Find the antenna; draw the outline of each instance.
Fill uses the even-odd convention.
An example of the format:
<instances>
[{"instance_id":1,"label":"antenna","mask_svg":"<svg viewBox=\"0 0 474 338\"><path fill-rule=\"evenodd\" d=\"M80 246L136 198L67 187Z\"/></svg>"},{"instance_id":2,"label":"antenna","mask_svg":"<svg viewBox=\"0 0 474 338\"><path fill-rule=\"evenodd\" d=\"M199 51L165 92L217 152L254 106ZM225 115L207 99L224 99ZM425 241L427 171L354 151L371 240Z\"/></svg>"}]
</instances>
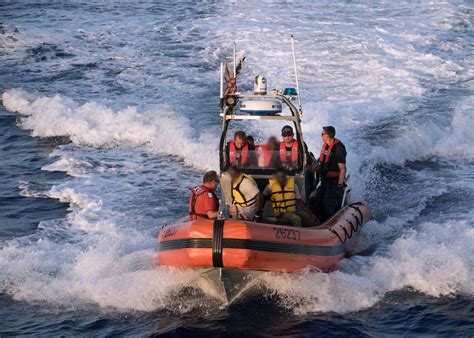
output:
<instances>
[{"instance_id":1,"label":"antenna","mask_svg":"<svg viewBox=\"0 0 474 338\"><path fill-rule=\"evenodd\" d=\"M220 65L220 107L223 108L224 90L224 62L221 62Z\"/></svg>"},{"instance_id":2,"label":"antenna","mask_svg":"<svg viewBox=\"0 0 474 338\"><path fill-rule=\"evenodd\" d=\"M234 42L233 45L233 72L235 80L237 78L236 69L236 42Z\"/></svg>"},{"instance_id":3,"label":"antenna","mask_svg":"<svg viewBox=\"0 0 474 338\"><path fill-rule=\"evenodd\" d=\"M294 43L294 39L293 35L290 36L291 40L291 43L293 60L294 70L296 85L298 102L300 114L303 114L302 108L301 101L299 86L298 76L297 72L297 68L295 52Z\"/></svg>"}]
</instances>

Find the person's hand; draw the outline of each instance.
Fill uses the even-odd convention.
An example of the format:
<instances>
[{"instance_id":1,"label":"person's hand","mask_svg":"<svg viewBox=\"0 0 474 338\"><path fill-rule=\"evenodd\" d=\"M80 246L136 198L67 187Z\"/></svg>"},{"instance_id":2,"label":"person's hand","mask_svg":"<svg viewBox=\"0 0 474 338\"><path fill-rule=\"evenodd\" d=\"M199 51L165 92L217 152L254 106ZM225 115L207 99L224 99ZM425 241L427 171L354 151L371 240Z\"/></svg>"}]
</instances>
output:
<instances>
[{"instance_id":1,"label":"person's hand","mask_svg":"<svg viewBox=\"0 0 474 338\"><path fill-rule=\"evenodd\" d=\"M339 183L336 189L336 193L337 197L342 198L344 194L345 188L345 184L340 184L339 186Z\"/></svg>"},{"instance_id":2,"label":"person's hand","mask_svg":"<svg viewBox=\"0 0 474 338\"><path fill-rule=\"evenodd\" d=\"M237 207L233 204L231 204L229 208L229 212L233 214L237 213Z\"/></svg>"},{"instance_id":3,"label":"person's hand","mask_svg":"<svg viewBox=\"0 0 474 338\"><path fill-rule=\"evenodd\" d=\"M317 225L321 224L319 222L319 220L315 214L311 213L311 220L313 224Z\"/></svg>"},{"instance_id":4,"label":"person's hand","mask_svg":"<svg viewBox=\"0 0 474 338\"><path fill-rule=\"evenodd\" d=\"M261 215L256 214L253 219L254 222L260 223L262 218Z\"/></svg>"},{"instance_id":5,"label":"person's hand","mask_svg":"<svg viewBox=\"0 0 474 338\"><path fill-rule=\"evenodd\" d=\"M317 162L314 166L313 170L318 174L321 175L321 166L320 162Z\"/></svg>"}]
</instances>

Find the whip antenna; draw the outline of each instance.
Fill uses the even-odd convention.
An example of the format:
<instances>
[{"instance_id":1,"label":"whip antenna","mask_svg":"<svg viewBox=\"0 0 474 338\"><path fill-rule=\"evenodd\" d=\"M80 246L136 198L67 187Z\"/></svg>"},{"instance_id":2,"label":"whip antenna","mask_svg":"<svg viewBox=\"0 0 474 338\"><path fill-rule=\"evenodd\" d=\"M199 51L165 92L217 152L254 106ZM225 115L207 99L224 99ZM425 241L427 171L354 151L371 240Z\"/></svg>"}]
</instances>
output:
<instances>
[{"instance_id":1,"label":"whip antenna","mask_svg":"<svg viewBox=\"0 0 474 338\"><path fill-rule=\"evenodd\" d=\"M291 40L291 43L293 60L294 70L296 85L298 102L300 114L303 114L301 102L298 77L297 70L296 58L294 44L294 39L293 35L290 36Z\"/></svg>"},{"instance_id":2,"label":"whip antenna","mask_svg":"<svg viewBox=\"0 0 474 338\"><path fill-rule=\"evenodd\" d=\"M236 71L237 66L236 53L236 42L234 42L233 45L233 71L234 77L236 80L237 76Z\"/></svg>"},{"instance_id":3,"label":"whip antenna","mask_svg":"<svg viewBox=\"0 0 474 338\"><path fill-rule=\"evenodd\" d=\"M224 68L224 62L221 62L220 65L220 103L220 108L222 109L224 106Z\"/></svg>"}]
</instances>

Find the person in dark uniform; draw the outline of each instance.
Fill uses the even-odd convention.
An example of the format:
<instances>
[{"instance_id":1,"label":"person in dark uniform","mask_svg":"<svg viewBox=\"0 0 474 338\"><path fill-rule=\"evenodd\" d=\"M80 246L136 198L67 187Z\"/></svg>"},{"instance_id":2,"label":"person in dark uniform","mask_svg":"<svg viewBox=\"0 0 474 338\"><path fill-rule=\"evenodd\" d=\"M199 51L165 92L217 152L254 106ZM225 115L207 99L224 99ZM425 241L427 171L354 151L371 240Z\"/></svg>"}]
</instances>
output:
<instances>
[{"instance_id":1,"label":"person in dark uniform","mask_svg":"<svg viewBox=\"0 0 474 338\"><path fill-rule=\"evenodd\" d=\"M317 200L317 208L318 212L322 221L326 220L336 213L341 207L345 187L346 167L346 149L342 142L335 137L336 131L333 126L324 126L321 134L323 143L319 159L316 166L316 170L320 176L321 184Z\"/></svg>"}]
</instances>

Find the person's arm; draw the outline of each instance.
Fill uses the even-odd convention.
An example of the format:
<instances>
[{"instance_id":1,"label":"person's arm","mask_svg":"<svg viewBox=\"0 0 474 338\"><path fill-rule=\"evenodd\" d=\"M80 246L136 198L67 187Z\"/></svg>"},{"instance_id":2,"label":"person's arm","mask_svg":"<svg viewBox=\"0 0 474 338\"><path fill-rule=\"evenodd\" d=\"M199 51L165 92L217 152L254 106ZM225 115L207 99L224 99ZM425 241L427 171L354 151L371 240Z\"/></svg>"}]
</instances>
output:
<instances>
[{"instance_id":1,"label":"person's arm","mask_svg":"<svg viewBox=\"0 0 474 338\"><path fill-rule=\"evenodd\" d=\"M312 218L315 219L315 216L309 209L306 205L302 198L299 187L296 184L295 187L295 193L296 203L298 208L303 211L309 215L311 215Z\"/></svg>"},{"instance_id":2,"label":"person's arm","mask_svg":"<svg viewBox=\"0 0 474 338\"><path fill-rule=\"evenodd\" d=\"M297 199L297 204L300 209L301 210L310 215L314 218L315 216L309 209L306 205L304 201L301 199Z\"/></svg>"},{"instance_id":3,"label":"person's arm","mask_svg":"<svg viewBox=\"0 0 474 338\"><path fill-rule=\"evenodd\" d=\"M339 170L338 185L339 186L343 186L344 184L345 179L347 170L346 165L346 150L344 146L340 145L338 145L335 150L335 158L337 162Z\"/></svg>"},{"instance_id":4,"label":"person's arm","mask_svg":"<svg viewBox=\"0 0 474 338\"><path fill-rule=\"evenodd\" d=\"M271 195L271 189L269 185L267 185L263 192L262 197L263 197L262 200L264 201L269 199Z\"/></svg>"},{"instance_id":5,"label":"person's arm","mask_svg":"<svg viewBox=\"0 0 474 338\"><path fill-rule=\"evenodd\" d=\"M306 165L308 166L308 170L311 170L313 163L313 159L310 152L309 153L309 149L306 143L306 142L303 143L304 147L304 151L306 156Z\"/></svg>"},{"instance_id":6,"label":"person's arm","mask_svg":"<svg viewBox=\"0 0 474 338\"><path fill-rule=\"evenodd\" d=\"M264 201L262 194L260 192L257 194L256 201L256 213L254 217L254 221L258 222L260 221L262 217Z\"/></svg>"},{"instance_id":7,"label":"person's arm","mask_svg":"<svg viewBox=\"0 0 474 338\"><path fill-rule=\"evenodd\" d=\"M209 219L216 219L218 216L218 211L207 211L207 213L206 213Z\"/></svg>"},{"instance_id":8,"label":"person's arm","mask_svg":"<svg viewBox=\"0 0 474 338\"><path fill-rule=\"evenodd\" d=\"M218 203L214 196L210 193L207 193L205 205L206 215L207 215L209 219L216 219L218 216Z\"/></svg>"},{"instance_id":9,"label":"person's arm","mask_svg":"<svg viewBox=\"0 0 474 338\"><path fill-rule=\"evenodd\" d=\"M343 185L345 180L346 174L346 164L344 163L338 163L339 171L340 171L338 181L338 185L341 186Z\"/></svg>"}]
</instances>

